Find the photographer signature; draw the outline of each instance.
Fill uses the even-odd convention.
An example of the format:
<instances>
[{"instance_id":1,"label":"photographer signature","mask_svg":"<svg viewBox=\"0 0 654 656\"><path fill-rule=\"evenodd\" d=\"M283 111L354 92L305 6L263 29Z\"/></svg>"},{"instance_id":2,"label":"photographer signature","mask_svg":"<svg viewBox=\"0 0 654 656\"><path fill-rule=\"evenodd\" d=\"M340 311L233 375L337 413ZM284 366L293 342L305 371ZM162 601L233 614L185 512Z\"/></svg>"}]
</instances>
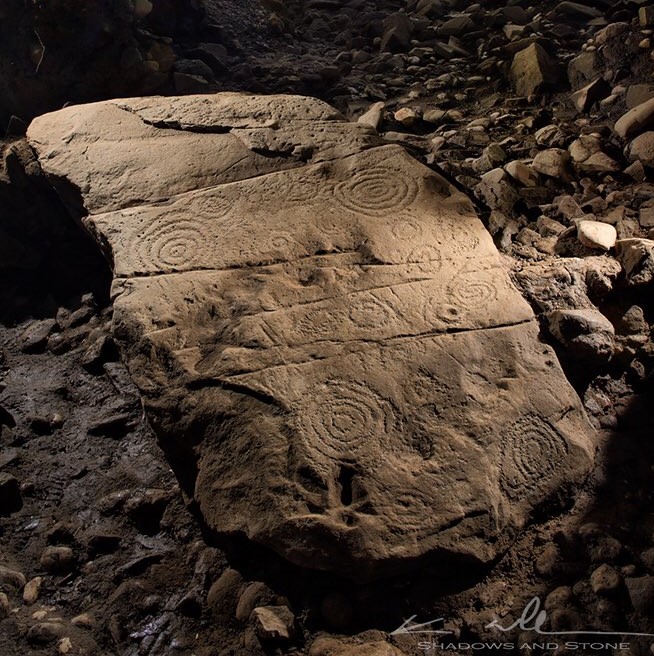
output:
<instances>
[{"instance_id":1,"label":"photographer signature","mask_svg":"<svg viewBox=\"0 0 654 656\"><path fill-rule=\"evenodd\" d=\"M547 631L542 628L547 620L547 612L541 608L541 601L539 597L533 597L527 604L519 618L506 627L496 618L486 625L485 629L495 629L504 633L519 629L523 631L533 631L541 635L552 636L575 635L617 635L639 637L654 637L654 634L631 632L625 632L617 630L609 631ZM454 632L446 630L433 628L433 626L446 620L441 618L418 624L414 622L417 615L413 615L389 635L412 634L432 634L448 635Z\"/></svg>"}]
</instances>

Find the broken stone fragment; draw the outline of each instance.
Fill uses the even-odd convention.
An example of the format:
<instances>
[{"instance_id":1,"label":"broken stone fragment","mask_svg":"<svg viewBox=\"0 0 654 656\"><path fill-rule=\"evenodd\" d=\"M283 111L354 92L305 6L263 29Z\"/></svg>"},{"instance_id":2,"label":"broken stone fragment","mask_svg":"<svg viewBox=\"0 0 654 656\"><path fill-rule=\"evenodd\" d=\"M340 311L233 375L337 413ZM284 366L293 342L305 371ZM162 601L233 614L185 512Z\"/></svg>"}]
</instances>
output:
<instances>
[{"instance_id":1,"label":"broken stone fragment","mask_svg":"<svg viewBox=\"0 0 654 656\"><path fill-rule=\"evenodd\" d=\"M571 357L597 364L610 359L614 352L615 346L615 329L609 320L597 310L589 309L580 309L578 310L556 310L547 315L549 329L551 333L566 349Z\"/></svg>"},{"instance_id":2,"label":"broken stone fragment","mask_svg":"<svg viewBox=\"0 0 654 656\"><path fill-rule=\"evenodd\" d=\"M598 174L600 175L617 172L621 171L621 166L613 159L605 153L600 151L593 154L578 165L578 169L582 172L588 174Z\"/></svg>"},{"instance_id":3,"label":"broken stone fragment","mask_svg":"<svg viewBox=\"0 0 654 656\"><path fill-rule=\"evenodd\" d=\"M654 6L647 6L643 7L640 7L638 13L639 22L641 27L648 27L654 24Z\"/></svg>"},{"instance_id":4,"label":"broken stone fragment","mask_svg":"<svg viewBox=\"0 0 654 656\"><path fill-rule=\"evenodd\" d=\"M590 220L581 220L577 222L577 235L580 242L585 246L589 248L601 249L607 251L614 247L617 239L617 232L615 226L606 223Z\"/></svg>"},{"instance_id":5,"label":"broken stone fragment","mask_svg":"<svg viewBox=\"0 0 654 656\"><path fill-rule=\"evenodd\" d=\"M380 101L375 103L363 114L357 119L357 122L371 127L378 131L384 119L385 111L385 103Z\"/></svg>"},{"instance_id":6,"label":"broken stone fragment","mask_svg":"<svg viewBox=\"0 0 654 656\"><path fill-rule=\"evenodd\" d=\"M539 174L526 164L520 161L516 160L507 164L504 169L510 176L520 184L526 187L536 187L539 182Z\"/></svg>"},{"instance_id":7,"label":"broken stone fragment","mask_svg":"<svg viewBox=\"0 0 654 656\"><path fill-rule=\"evenodd\" d=\"M562 149L555 148L552 148L539 152L534 158L531 165L535 171L551 178L566 180L569 178L568 165L570 158L568 152Z\"/></svg>"},{"instance_id":8,"label":"broken stone fragment","mask_svg":"<svg viewBox=\"0 0 654 656\"><path fill-rule=\"evenodd\" d=\"M414 109L407 107L403 107L394 112L394 119L405 127L410 128L414 126L418 119L418 114Z\"/></svg>"},{"instance_id":9,"label":"broken stone fragment","mask_svg":"<svg viewBox=\"0 0 654 656\"><path fill-rule=\"evenodd\" d=\"M559 79L559 72L558 67L541 45L534 43L515 55L511 68L511 77L517 93L522 96L528 97L547 88L556 84Z\"/></svg>"},{"instance_id":10,"label":"broken stone fragment","mask_svg":"<svg viewBox=\"0 0 654 656\"><path fill-rule=\"evenodd\" d=\"M642 285L651 283L654 278L654 240L635 238L630 238L626 239L622 239L616 242L616 253L619 261L622 265L626 274L628 283L632 285Z\"/></svg>"},{"instance_id":11,"label":"broken stone fragment","mask_svg":"<svg viewBox=\"0 0 654 656\"><path fill-rule=\"evenodd\" d=\"M593 82L600 74L600 64L597 52L593 50L583 52L569 62L568 67L568 76L572 90L578 90Z\"/></svg>"},{"instance_id":12,"label":"broken stone fragment","mask_svg":"<svg viewBox=\"0 0 654 656\"><path fill-rule=\"evenodd\" d=\"M598 102L610 95L611 89L610 85L602 78L598 79L585 86L572 94L571 98L575 106L579 112L587 112Z\"/></svg>"},{"instance_id":13,"label":"broken stone fragment","mask_svg":"<svg viewBox=\"0 0 654 656\"><path fill-rule=\"evenodd\" d=\"M633 139L626 148L626 152L627 156L631 162L639 161L645 166L654 167L654 131L647 131Z\"/></svg>"},{"instance_id":14,"label":"broken stone fragment","mask_svg":"<svg viewBox=\"0 0 654 656\"><path fill-rule=\"evenodd\" d=\"M75 567L75 557L71 548L66 546L48 546L43 551L40 558L40 564L43 569L49 573L58 574L67 574Z\"/></svg>"},{"instance_id":15,"label":"broken stone fragment","mask_svg":"<svg viewBox=\"0 0 654 656\"><path fill-rule=\"evenodd\" d=\"M584 162L586 160L592 155L601 151L601 143L598 137L591 135L581 135L580 137L571 143L568 149L573 162L578 163Z\"/></svg>"},{"instance_id":16,"label":"broken stone fragment","mask_svg":"<svg viewBox=\"0 0 654 656\"><path fill-rule=\"evenodd\" d=\"M285 606L265 606L256 608L252 611L251 618L256 632L259 638L266 641L285 641L290 640L293 635L295 618L291 610Z\"/></svg>"}]
</instances>

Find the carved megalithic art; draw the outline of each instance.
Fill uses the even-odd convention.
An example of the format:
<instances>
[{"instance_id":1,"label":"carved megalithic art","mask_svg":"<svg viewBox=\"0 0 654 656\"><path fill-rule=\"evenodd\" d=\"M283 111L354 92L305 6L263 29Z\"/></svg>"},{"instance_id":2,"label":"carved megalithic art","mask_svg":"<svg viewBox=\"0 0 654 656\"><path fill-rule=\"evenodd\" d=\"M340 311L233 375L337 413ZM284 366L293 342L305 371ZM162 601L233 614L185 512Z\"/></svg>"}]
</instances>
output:
<instances>
[{"instance_id":1,"label":"carved megalithic art","mask_svg":"<svg viewBox=\"0 0 654 656\"><path fill-rule=\"evenodd\" d=\"M69 108L35 119L27 135L53 185L114 264L114 333L156 433L209 527L225 535L243 534L300 565L358 577L373 576L429 555L453 562L489 563L505 549L539 504L584 479L592 459L592 433L575 392L568 384L551 349L539 341L535 315L511 282L508 270L467 197L396 145L385 145L373 129L347 121L322 101L292 96L225 95L119 100Z\"/></svg>"}]
</instances>

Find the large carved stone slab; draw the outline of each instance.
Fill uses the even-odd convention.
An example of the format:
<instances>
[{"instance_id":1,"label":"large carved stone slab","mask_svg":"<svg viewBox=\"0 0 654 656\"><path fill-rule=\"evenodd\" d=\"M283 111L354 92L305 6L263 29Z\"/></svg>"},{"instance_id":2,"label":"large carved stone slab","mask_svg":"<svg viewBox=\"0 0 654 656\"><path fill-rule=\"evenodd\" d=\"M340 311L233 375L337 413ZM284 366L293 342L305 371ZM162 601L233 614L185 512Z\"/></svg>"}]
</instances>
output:
<instances>
[{"instance_id":1,"label":"large carved stone slab","mask_svg":"<svg viewBox=\"0 0 654 656\"><path fill-rule=\"evenodd\" d=\"M511 283L508 272L467 198L396 146L382 146L374 132L343 120L331 107L307 98L221 94L214 96L123 100L71 108L35 120L28 133L44 168L114 264L115 332L150 418L183 483L212 529L222 534L244 534L299 564L360 577L377 574L428 555L487 563L501 553L540 503L584 479L593 454L589 424L551 349L540 342L533 312Z\"/></svg>"}]
</instances>

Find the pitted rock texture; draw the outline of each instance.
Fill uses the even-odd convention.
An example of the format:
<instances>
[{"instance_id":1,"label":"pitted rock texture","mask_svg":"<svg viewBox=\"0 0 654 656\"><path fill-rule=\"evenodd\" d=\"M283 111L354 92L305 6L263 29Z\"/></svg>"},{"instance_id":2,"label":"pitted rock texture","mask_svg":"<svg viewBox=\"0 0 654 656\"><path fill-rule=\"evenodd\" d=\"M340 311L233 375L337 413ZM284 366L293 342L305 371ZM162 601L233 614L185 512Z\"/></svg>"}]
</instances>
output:
<instances>
[{"instance_id":1,"label":"pitted rock texture","mask_svg":"<svg viewBox=\"0 0 654 656\"><path fill-rule=\"evenodd\" d=\"M578 399L565 378L551 349L538 341L538 327L468 199L397 146L383 145L372 128L347 122L333 109L318 101L302 97L222 95L122 100L69 108L36 119L27 134L47 175L114 263L114 332L152 423L184 486L194 497L209 527L222 534L244 534L298 564L365 579L428 555L464 562L490 562L507 546L538 504L583 479L592 459L592 435Z\"/></svg>"}]
</instances>

